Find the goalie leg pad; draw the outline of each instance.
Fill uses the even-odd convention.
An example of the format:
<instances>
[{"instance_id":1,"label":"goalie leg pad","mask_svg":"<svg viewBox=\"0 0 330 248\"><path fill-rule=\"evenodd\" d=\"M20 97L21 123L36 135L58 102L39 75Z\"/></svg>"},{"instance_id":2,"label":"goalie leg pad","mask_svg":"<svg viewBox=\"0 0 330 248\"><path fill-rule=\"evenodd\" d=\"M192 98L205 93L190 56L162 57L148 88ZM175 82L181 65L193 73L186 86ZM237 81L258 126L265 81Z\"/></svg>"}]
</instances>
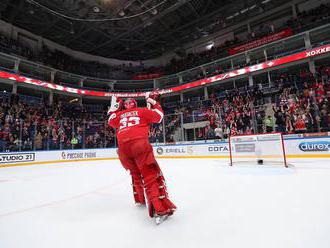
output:
<instances>
[{"instance_id":1,"label":"goalie leg pad","mask_svg":"<svg viewBox=\"0 0 330 248\"><path fill-rule=\"evenodd\" d=\"M142 174L143 176L144 184L146 191L146 195L148 200L148 204L149 216L153 217L156 215L172 215L176 209L176 207L169 199L166 187L164 178L160 169L157 163L153 163L155 164L148 165L143 168Z\"/></svg>"},{"instance_id":2,"label":"goalie leg pad","mask_svg":"<svg viewBox=\"0 0 330 248\"><path fill-rule=\"evenodd\" d=\"M160 185L159 187L161 194L161 195L165 195L165 199L164 197L162 201L164 207L170 210L168 214L171 215L175 212L177 208L169 198L166 185L165 178L161 175L158 180L160 181Z\"/></svg>"},{"instance_id":3,"label":"goalie leg pad","mask_svg":"<svg viewBox=\"0 0 330 248\"><path fill-rule=\"evenodd\" d=\"M143 182L140 174L138 171L132 170L134 171L131 171L132 182L133 192L135 203L136 203L140 204L145 205L146 202L145 201L144 193Z\"/></svg>"},{"instance_id":4,"label":"goalie leg pad","mask_svg":"<svg viewBox=\"0 0 330 248\"><path fill-rule=\"evenodd\" d=\"M138 167L135 162L134 159L130 159L125 153L126 150L120 149L118 149L118 152L119 158L123 167L127 170L129 170L132 178L133 195L134 197L135 203L139 203L140 204L145 205L145 199L144 194L143 183L140 171L139 171Z\"/></svg>"},{"instance_id":5,"label":"goalie leg pad","mask_svg":"<svg viewBox=\"0 0 330 248\"><path fill-rule=\"evenodd\" d=\"M130 149L132 152L132 160L129 161L128 166L132 173L132 168L136 168L137 172L138 170L142 176L143 183L146 197L148 202L148 208L150 217L154 217L155 214L160 215L171 215L176 210L176 206L169 200L168 194L166 188L165 181L161 170L154 156L152 147L147 140L136 140L130 144ZM133 159L134 161L134 167L131 166ZM121 155L120 148L119 150L119 155Z\"/></svg>"}]
</instances>

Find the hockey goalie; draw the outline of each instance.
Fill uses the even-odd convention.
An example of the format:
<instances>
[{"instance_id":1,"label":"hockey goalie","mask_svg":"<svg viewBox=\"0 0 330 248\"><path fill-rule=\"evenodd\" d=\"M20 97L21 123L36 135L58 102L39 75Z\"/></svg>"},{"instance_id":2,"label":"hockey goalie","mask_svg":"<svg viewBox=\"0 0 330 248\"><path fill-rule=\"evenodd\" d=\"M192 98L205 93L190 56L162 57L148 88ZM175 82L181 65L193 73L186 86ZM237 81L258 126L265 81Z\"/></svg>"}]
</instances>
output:
<instances>
[{"instance_id":1,"label":"hockey goalie","mask_svg":"<svg viewBox=\"0 0 330 248\"><path fill-rule=\"evenodd\" d=\"M150 218L155 218L156 223L159 224L169 216L173 214L177 207L170 200L166 189L165 180L161 170L153 154L153 149L148 140L148 133L150 124L155 123L161 123L163 118L163 111L160 105L156 100L159 94L156 92L146 94L146 100L148 108L139 108L136 101L130 97L124 101L114 96L112 98L110 107L108 113L110 115L108 124L117 130L118 150L119 158L124 168L129 171L132 178L132 182L134 199L137 204L146 205L145 196L146 196L149 214Z\"/></svg>"}]
</instances>

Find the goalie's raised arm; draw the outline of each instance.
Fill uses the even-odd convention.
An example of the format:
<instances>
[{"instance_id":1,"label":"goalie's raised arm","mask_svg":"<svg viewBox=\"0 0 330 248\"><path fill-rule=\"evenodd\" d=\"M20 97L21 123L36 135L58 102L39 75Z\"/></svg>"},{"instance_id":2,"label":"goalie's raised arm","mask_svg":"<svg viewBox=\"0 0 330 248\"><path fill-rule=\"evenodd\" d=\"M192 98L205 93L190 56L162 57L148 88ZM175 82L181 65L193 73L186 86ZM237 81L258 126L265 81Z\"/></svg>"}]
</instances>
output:
<instances>
[{"instance_id":1,"label":"goalie's raised arm","mask_svg":"<svg viewBox=\"0 0 330 248\"><path fill-rule=\"evenodd\" d=\"M114 128L118 128L119 123L119 119L117 115L117 111L118 113L121 109L123 104L123 101L119 98L115 97L117 96L112 96L111 101L111 103L107 113L109 117L108 122L109 125Z\"/></svg>"},{"instance_id":2,"label":"goalie's raised arm","mask_svg":"<svg viewBox=\"0 0 330 248\"><path fill-rule=\"evenodd\" d=\"M146 97L145 95L146 99L147 106L149 110L149 114L145 115L148 116L148 122L151 123L161 123L163 119L164 115L164 113L161 106L157 101L158 96L159 98L159 94L156 90L155 92L147 92Z\"/></svg>"},{"instance_id":3,"label":"goalie's raised arm","mask_svg":"<svg viewBox=\"0 0 330 248\"><path fill-rule=\"evenodd\" d=\"M145 97L147 104L147 108L150 109L156 104L160 95L159 91L157 90L156 90L152 92L147 92L145 96Z\"/></svg>"},{"instance_id":4,"label":"goalie's raised arm","mask_svg":"<svg viewBox=\"0 0 330 248\"><path fill-rule=\"evenodd\" d=\"M111 103L107 113L109 116L112 113L116 112L120 110L122 106L122 100L119 98L115 96L112 96L111 99Z\"/></svg>"}]
</instances>

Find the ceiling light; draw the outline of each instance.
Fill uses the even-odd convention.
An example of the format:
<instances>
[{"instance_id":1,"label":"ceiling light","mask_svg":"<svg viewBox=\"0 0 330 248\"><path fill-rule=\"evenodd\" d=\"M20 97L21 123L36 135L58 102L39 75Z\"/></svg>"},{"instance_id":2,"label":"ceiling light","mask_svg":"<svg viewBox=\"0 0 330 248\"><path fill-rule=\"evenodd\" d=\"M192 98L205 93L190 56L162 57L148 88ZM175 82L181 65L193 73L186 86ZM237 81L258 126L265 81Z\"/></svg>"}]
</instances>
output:
<instances>
[{"instance_id":1,"label":"ceiling light","mask_svg":"<svg viewBox=\"0 0 330 248\"><path fill-rule=\"evenodd\" d=\"M258 6L255 4L250 7L248 8L251 10L255 8L256 7Z\"/></svg>"},{"instance_id":2,"label":"ceiling light","mask_svg":"<svg viewBox=\"0 0 330 248\"><path fill-rule=\"evenodd\" d=\"M94 6L93 8L93 12L98 13L100 12L100 8L98 6Z\"/></svg>"},{"instance_id":3,"label":"ceiling light","mask_svg":"<svg viewBox=\"0 0 330 248\"><path fill-rule=\"evenodd\" d=\"M71 21L70 26L70 34L75 34L74 27L73 28L73 24Z\"/></svg>"},{"instance_id":4,"label":"ceiling light","mask_svg":"<svg viewBox=\"0 0 330 248\"><path fill-rule=\"evenodd\" d=\"M242 14L248 11L250 9L248 8L244 9L239 12Z\"/></svg>"},{"instance_id":5,"label":"ceiling light","mask_svg":"<svg viewBox=\"0 0 330 248\"><path fill-rule=\"evenodd\" d=\"M151 10L151 14L154 15L156 15L158 13L157 8L156 10L155 8Z\"/></svg>"},{"instance_id":6,"label":"ceiling light","mask_svg":"<svg viewBox=\"0 0 330 248\"><path fill-rule=\"evenodd\" d=\"M28 9L28 13L32 15L35 13L34 9L32 5L32 2L28 1L29 5Z\"/></svg>"},{"instance_id":7,"label":"ceiling light","mask_svg":"<svg viewBox=\"0 0 330 248\"><path fill-rule=\"evenodd\" d=\"M124 10L122 10L118 12L118 15L122 17L126 15L125 14Z\"/></svg>"},{"instance_id":8,"label":"ceiling light","mask_svg":"<svg viewBox=\"0 0 330 248\"><path fill-rule=\"evenodd\" d=\"M206 45L206 48L207 50L211 50L214 46L214 42L209 43L211 44Z\"/></svg>"},{"instance_id":9,"label":"ceiling light","mask_svg":"<svg viewBox=\"0 0 330 248\"><path fill-rule=\"evenodd\" d=\"M144 28L145 28L152 25L153 23L150 21L149 21L144 24Z\"/></svg>"}]
</instances>

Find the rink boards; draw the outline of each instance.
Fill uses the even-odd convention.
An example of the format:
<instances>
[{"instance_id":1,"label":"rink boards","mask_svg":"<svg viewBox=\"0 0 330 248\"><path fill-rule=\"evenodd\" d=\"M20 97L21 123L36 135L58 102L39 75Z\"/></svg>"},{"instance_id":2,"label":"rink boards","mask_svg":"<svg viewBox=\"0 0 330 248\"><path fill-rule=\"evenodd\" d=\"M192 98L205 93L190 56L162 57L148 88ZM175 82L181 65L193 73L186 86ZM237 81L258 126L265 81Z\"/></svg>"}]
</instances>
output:
<instances>
[{"instance_id":1,"label":"rink boards","mask_svg":"<svg viewBox=\"0 0 330 248\"><path fill-rule=\"evenodd\" d=\"M79 161L113 160L117 158L117 148L110 148L108 149L95 149L73 150L36 151L20 152L16 152L0 153L0 167L18 166L25 165L31 165ZM214 141L200 141L198 142L194 142L178 144L154 145L154 153L157 158L206 158L229 159L229 151L228 142ZM284 142L287 159L290 160L305 158L328 159L330 158L330 138L329 136L297 138L292 136L290 137L285 137Z\"/></svg>"}]
</instances>

